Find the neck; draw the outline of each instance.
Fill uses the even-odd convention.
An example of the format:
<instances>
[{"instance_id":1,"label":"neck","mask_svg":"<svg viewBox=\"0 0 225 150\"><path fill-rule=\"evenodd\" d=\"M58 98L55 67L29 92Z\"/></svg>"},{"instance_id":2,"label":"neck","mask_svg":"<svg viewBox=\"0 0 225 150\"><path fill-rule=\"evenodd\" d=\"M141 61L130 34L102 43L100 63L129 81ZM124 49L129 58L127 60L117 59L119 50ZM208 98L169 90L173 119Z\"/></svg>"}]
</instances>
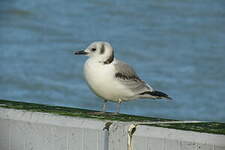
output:
<instances>
[{"instance_id":1,"label":"neck","mask_svg":"<svg viewBox=\"0 0 225 150\"><path fill-rule=\"evenodd\" d=\"M104 60L104 64L111 64L113 62L114 58L114 53L112 53L112 54L105 62Z\"/></svg>"}]
</instances>

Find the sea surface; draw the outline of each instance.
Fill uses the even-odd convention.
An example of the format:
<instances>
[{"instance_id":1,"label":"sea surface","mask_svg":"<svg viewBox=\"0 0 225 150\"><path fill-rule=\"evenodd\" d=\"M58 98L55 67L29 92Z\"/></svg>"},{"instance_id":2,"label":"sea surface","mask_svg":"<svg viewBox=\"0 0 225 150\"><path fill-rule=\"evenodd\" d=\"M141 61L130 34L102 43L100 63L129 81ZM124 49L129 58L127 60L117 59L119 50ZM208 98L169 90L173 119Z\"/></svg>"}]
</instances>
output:
<instances>
[{"instance_id":1,"label":"sea surface","mask_svg":"<svg viewBox=\"0 0 225 150\"><path fill-rule=\"evenodd\" d=\"M74 1L56 0L0 0L0 99L4 99L44 104L74 107L97 110L101 109L102 101L92 93L84 81L83 72L83 65L87 57L73 55L72 51L86 48L91 42L100 40L110 42L115 50L115 56L133 66L140 77L156 89L168 94L175 100L171 101L161 100L139 100L123 103L121 107L121 113L174 119L216 121L225 122L225 0L144 0L140 1L134 0L125 1L117 0L78 0ZM108 110L115 111L115 103L109 103Z\"/></svg>"}]
</instances>

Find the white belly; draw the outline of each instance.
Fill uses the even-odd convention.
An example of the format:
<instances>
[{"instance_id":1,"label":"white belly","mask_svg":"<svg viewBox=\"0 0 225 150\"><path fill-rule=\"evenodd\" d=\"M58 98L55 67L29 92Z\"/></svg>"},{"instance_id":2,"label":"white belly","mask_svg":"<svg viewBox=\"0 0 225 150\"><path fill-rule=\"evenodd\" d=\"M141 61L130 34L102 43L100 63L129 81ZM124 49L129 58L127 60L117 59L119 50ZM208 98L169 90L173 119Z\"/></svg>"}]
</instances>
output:
<instances>
[{"instance_id":1,"label":"white belly","mask_svg":"<svg viewBox=\"0 0 225 150\"><path fill-rule=\"evenodd\" d=\"M92 60L87 60L84 66L84 72L85 78L89 86L95 94L104 99L112 101L119 101L128 100L132 93L128 90L116 80L115 79L115 73L114 66L111 64L104 65L97 62L93 62Z\"/></svg>"}]
</instances>

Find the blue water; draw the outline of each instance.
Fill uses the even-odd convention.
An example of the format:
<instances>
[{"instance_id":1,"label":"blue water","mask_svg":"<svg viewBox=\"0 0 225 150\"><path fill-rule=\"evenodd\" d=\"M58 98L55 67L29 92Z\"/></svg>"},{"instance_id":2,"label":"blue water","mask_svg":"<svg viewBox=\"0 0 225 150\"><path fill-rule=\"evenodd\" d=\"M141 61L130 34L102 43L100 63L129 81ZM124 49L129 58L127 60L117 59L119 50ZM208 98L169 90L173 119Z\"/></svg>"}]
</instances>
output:
<instances>
[{"instance_id":1,"label":"blue water","mask_svg":"<svg viewBox=\"0 0 225 150\"><path fill-rule=\"evenodd\" d=\"M82 49L88 46L90 42L101 40L110 42L115 49L115 56L132 65L142 79L146 80L156 89L163 91L173 97L173 101L138 100L121 104L121 113L186 120L205 120L225 122L225 16L225 0L164 0L121 1L117 0L91 0L85 1L41 0L37 1L17 0L15 1L0 1L0 99L5 99L46 104L101 110L101 100L90 91L83 78L82 69L86 57L77 57L72 54L73 50ZM109 111L115 111L115 103L109 103Z\"/></svg>"}]
</instances>

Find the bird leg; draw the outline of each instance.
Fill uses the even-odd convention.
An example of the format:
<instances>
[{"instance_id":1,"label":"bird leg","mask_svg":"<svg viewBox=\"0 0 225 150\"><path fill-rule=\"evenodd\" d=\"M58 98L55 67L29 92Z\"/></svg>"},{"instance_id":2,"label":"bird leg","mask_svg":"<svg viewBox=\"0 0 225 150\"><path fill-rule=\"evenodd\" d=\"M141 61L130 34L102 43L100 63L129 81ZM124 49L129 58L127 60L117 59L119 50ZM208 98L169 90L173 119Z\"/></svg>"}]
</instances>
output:
<instances>
[{"instance_id":1,"label":"bird leg","mask_svg":"<svg viewBox=\"0 0 225 150\"><path fill-rule=\"evenodd\" d=\"M99 115L106 114L106 108L107 100L104 100L102 107L102 111L92 112L90 113L92 114Z\"/></svg>"},{"instance_id":2,"label":"bird leg","mask_svg":"<svg viewBox=\"0 0 225 150\"><path fill-rule=\"evenodd\" d=\"M120 106L122 101L121 100L120 98L116 106L116 110L115 114L119 114L120 110Z\"/></svg>"},{"instance_id":3,"label":"bird leg","mask_svg":"<svg viewBox=\"0 0 225 150\"><path fill-rule=\"evenodd\" d=\"M104 100L102 107L102 112L105 113L106 111L107 100Z\"/></svg>"}]
</instances>

